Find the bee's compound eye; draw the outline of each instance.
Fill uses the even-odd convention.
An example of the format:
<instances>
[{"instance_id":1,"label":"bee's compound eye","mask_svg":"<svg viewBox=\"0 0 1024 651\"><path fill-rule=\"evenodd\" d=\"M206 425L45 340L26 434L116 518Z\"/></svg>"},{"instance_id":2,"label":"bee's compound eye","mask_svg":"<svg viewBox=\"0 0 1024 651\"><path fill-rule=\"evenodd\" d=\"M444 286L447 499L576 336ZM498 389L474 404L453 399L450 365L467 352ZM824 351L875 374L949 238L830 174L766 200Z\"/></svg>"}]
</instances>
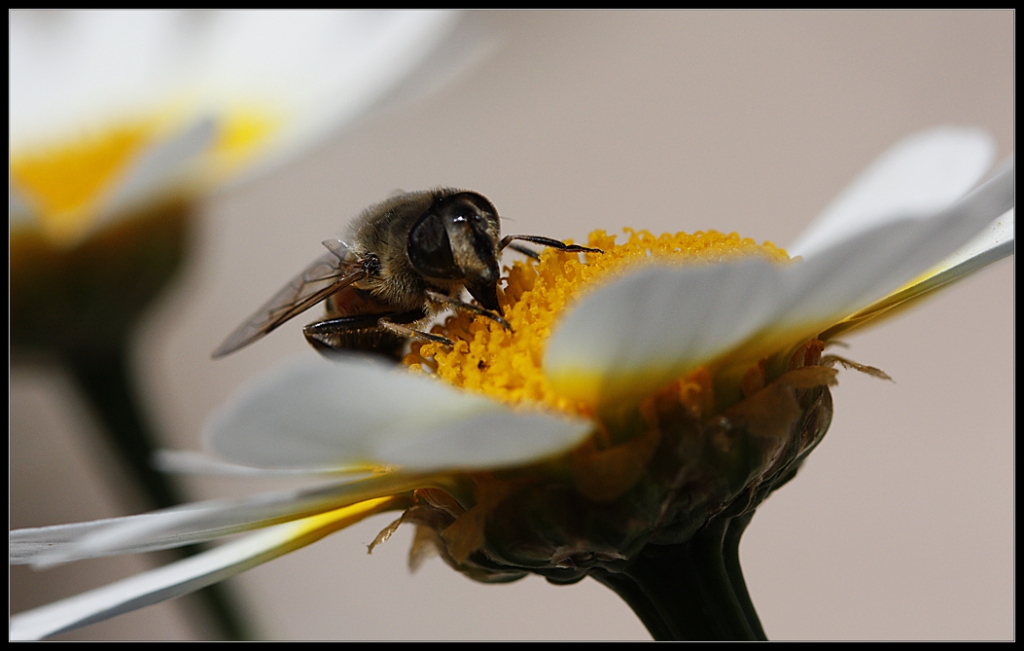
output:
<instances>
[{"instance_id":1,"label":"bee's compound eye","mask_svg":"<svg viewBox=\"0 0 1024 651\"><path fill-rule=\"evenodd\" d=\"M432 211L423 215L414 225L410 232L407 253L410 261L415 269L427 277L453 279L461 277L461 272L455 263L447 231L442 219Z\"/></svg>"}]
</instances>

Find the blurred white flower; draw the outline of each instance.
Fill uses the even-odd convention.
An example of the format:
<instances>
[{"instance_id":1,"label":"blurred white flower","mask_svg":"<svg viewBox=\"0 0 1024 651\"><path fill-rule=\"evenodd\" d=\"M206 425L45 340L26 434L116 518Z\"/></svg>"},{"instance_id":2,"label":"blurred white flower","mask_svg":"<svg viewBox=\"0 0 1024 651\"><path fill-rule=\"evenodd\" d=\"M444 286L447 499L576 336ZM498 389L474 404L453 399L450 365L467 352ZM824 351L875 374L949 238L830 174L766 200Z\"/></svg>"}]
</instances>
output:
<instances>
[{"instance_id":1,"label":"blurred white flower","mask_svg":"<svg viewBox=\"0 0 1024 651\"><path fill-rule=\"evenodd\" d=\"M190 197L270 167L370 111L437 53L451 36L458 17L456 12L350 11L159 11L12 11L10 15L10 144L12 225L32 224L61 246L74 245L113 217L172 193Z\"/></svg>"}]
</instances>

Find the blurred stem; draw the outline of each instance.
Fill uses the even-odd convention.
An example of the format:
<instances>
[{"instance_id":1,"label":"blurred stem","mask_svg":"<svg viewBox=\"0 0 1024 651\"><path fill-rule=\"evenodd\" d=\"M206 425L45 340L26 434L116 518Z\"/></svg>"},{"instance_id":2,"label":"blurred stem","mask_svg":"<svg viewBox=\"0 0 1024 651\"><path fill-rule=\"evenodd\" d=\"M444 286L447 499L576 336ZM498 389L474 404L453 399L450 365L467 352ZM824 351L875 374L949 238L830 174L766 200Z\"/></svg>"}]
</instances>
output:
<instances>
[{"instance_id":1,"label":"blurred stem","mask_svg":"<svg viewBox=\"0 0 1024 651\"><path fill-rule=\"evenodd\" d=\"M134 481L151 506L162 509L183 502L181 493L169 477L152 469L151 462L157 442L147 422L132 381L128 343L139 319L175 278L187 258L197 205L187 197L173 196L112 220L72 247L52 242L32 221L24 220L10 230L10 323L12 356L25 355L28 362L40 351L56 354L67 368L101 422L104 434ZM245 639L251 636L239 609L222 586L211 586L196 594L204 601L203 607L220 629L218 633L227 639ZM200 547L172 550L179 559L199 552Z\"/></svg>"},{"instance_id":2,"label":"blurred stem","mask_svg":"<svg viewBox=\"0 0 1024 651\"><path fill-rule=\"evenodd\" d=\"M720 517L711 521L687 542L673 545L647 545L630 566L619 573L602 569L593 571L592 576L618 594L635 612L656 640L767 640L747 591L739 563L738 550L740 536L754 513L750 512L739 517Z\"/></svg>"},{"instance_id":3,"label":"blurred stem","mask_svg":"<svg viewBox=\"0 0 1024 651\"><path fill-rule=\"evenodd\" d=\"M78 349L63 352L62 357L82 393L101 420L109 442L116 451L136 482L141 485L152 508L166 508L183 502L180 492L168 476L155 470L151 465L152 456L158 444L145 425L142 411L137 403L128 373L129 360L123 346L114 343L102 348Z\"/></svg>"},{"instance_id":4,"label":"blurred stem","mask_svg":"<svg viewBox=\"0 0 1024 651\"><path fill-rule=\"evenodd\" d=\"M109 444L113 447L153 507L166 508L183 502L181 492L169 476L154 469L151 464L158 443L147 425L130 377L130 366L126 341L87 348L77 347L71 351L62 351L62 357L81 391L100 419ZM245 621L237 604L223 584L214 584L196 593L196 597L202 600L204 609L216 623L222 636L231 640L253 639L250 628ZM171 550L180 559L203 551L203 546L195 545Z\"/></svg>"}]
</instances>

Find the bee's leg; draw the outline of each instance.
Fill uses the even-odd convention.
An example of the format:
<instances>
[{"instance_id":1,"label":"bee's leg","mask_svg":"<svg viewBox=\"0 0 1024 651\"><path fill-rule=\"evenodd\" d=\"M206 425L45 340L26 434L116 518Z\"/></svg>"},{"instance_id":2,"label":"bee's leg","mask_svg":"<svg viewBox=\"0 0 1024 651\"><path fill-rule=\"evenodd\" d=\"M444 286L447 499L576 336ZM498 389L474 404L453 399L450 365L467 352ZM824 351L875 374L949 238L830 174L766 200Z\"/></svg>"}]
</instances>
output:
<instances>
[{"instance_id":1,"label":"bee's leg","mask_svg":"<svg viewBox=\"0 0 1024 651\"><path fill-rule=\"evenodd\" d=\"M508 330L512 330L511 325L499 314L472 304L469 304L436 291L428 289L426 293L429 299L434 302L459 310L467 311L490 319L498 323Z\"/></svg>"},{"instance_id":2,"label":"bee's leg","mask_svg":"<svg viewBox=\"0 0 1024 651\"><path fill-rule=\"evenodd\" d=\"M413 323L426 317L424 310L413 310L408 312L396 313L349 315L311 323L303 328L303 332L308 342L319 352L328 358L339 353L355 351L374 352L396 360L401 359L406 340L412 336L420 336L433 340L435 336L415 331L399 324L404 323ZM441 343L451 343L445 339Z\"/></svg>"},{"instance_id":3,"label":"bee's leg","mask_svg":"<svg viewBox=\"0 0 1024 651\"><path fill-rule=\"evenodd\" d=\"M577 252L604 253L601 249L568 244L556 239L540 236L517 234L519 235L508 235L501 239L498 247L499 251L511 245L512 241L519 240L526 241L545 246L555 248L567 252ZM513 246L514 250L529 254L520 247Z\"/></svg>"},{"instance_id":4,"label":"bee's leg","mask_svg":"<svg viewBox=\"0 0 1024 651\"><path fill-rule=\"evenodd\" d=\"M380 327L390 332L405 338L414 339L422 339L449 347L455 345L451 340L445 337L413 329L407 326L391 322L385 319L380 319L378 323Z\"/></svg>"}]
</instances>

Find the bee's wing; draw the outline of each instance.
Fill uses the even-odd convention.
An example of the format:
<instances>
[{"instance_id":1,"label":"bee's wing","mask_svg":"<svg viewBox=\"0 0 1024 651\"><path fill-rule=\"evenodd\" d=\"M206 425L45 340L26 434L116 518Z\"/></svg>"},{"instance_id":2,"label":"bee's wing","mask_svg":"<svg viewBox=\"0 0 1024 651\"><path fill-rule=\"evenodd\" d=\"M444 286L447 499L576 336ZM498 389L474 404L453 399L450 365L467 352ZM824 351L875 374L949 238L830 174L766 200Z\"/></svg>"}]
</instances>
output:
<instances>
[{"instance_id":1,"label":"bee's wing","mask_svg":"<svg viewBox=\"0 0 1024 651\"><path fill-rule=\"evenodd\" d=\"M243 347L262 337L280 325L341 289L363 278L365 274L359 259L342 240L328 240L323 243L331 251L321 256L287 284L262 306L245 322L233 331L213 353L212 358L219 358Z\"/></svg>"}]
</instances>

